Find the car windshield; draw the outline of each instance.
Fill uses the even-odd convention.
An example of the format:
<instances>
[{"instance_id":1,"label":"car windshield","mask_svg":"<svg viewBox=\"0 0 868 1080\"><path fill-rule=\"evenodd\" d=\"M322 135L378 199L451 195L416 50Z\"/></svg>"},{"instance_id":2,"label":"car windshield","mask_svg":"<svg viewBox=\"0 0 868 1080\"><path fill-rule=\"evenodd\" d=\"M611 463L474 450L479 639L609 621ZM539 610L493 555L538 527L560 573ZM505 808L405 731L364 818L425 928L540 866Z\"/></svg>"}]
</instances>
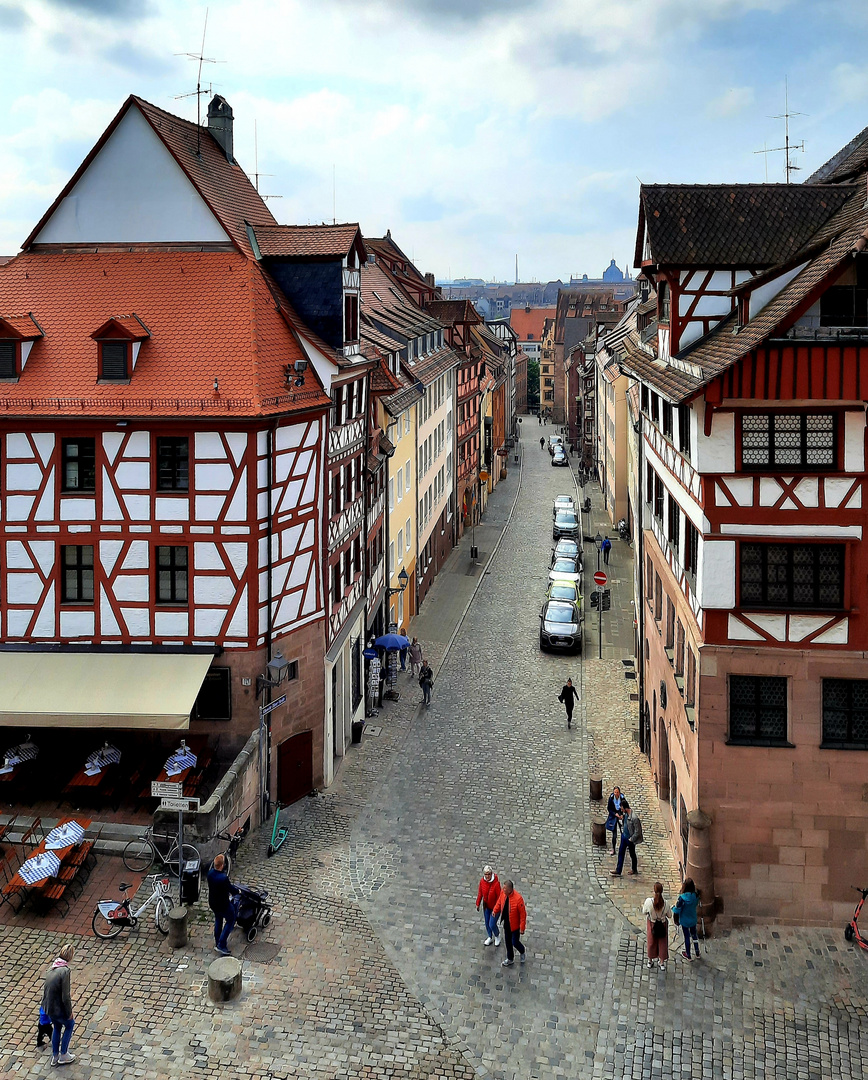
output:
<instances>
[{"instance_id":1,"label":"car windshield","mask_svg":"<svg viewBox=\"0 0 868 1080\"><path fill-rule=\"evenodd\" d=\"M565 623L571 623L575 622L574 613L571 606L564 604L552 604L548 606L547 619L552 622Z\"/></svg>"},{"instance_id":2,"label":"car windshield","mask_svg":"<svg viewBox=\"0 0 868 1080\"><path fill-rule=\"evenodd\" d=\"M576 542L571 540L561 540L556 547L556 553L558 556L563 555L575 556L578 551L578 546Z\"/></svg>"},{"instance_id":3,"label":"car windshield","mask_svg":"<svg viewBox=\"0 0 868 1080\"><path fill-rule=\"evenodd\" d=\"M556 523L560 526L577 526L577 519L574 514L566 511L559 511L556 517Z\"/></svg>"},{"instance_id":4,"label":"car windshield","mask_svg":"<svg viewBox=\"0 0 868 1080\"><path fill-rule=\"evenodd\" d=\"M573 559L567 558L559 558L554 562L553 570L556 571L568 573L577 573L576 563Z\"/></svg>"},{"instance_id":5,"label":"car windshield","mask_svg":"<svg viewBox=\"0 0 868 1080\"><path fill-rule=\"evenodd\" d=\"M576 590L572 585L564 584L557 584L552 586L550 594L553 599L557 599L573 601L576 595Z\"/></svg>"}]
</instances>

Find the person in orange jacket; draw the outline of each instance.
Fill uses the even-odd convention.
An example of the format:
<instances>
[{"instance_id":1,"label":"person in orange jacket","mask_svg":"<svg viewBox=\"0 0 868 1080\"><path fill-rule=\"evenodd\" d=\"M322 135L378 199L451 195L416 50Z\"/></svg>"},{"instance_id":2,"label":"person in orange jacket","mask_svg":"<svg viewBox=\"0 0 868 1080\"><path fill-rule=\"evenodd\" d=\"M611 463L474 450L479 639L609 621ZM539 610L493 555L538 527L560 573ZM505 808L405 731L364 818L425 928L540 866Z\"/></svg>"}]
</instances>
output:
<instances>
[{"instance_id":1,"label":"person in orange jacket","mask_svg":"<svg viewBox=\"0 0 868 1080\"><path fill-rule=\"evenodd\" d=\"M490 865L485 865L481 876L476 902L476 908L478 912L481 902L482 906L487 936L484 942L484 946L500 946L500 937L497 931L497 920L493 911L501 892L500 881Z\"/></svg>"},{"instance_id":2,"label":"person in orange jacket","mask_svg":"<svg viewBox=\"0 0 868 1080\"><path fill-rule=\"evenodd\" d=\"M506 879L503 884L501 893L494 909L495 918L499 916L503 924L507 954L506 960L502 961L502 966L512 966L514 962L514 948L520 952L520 962L524 963L526 959L526 949L520 939L520 935L526 931L526 907L522 896L514 887L513 881Z\"/></svg>"}]
</instances>

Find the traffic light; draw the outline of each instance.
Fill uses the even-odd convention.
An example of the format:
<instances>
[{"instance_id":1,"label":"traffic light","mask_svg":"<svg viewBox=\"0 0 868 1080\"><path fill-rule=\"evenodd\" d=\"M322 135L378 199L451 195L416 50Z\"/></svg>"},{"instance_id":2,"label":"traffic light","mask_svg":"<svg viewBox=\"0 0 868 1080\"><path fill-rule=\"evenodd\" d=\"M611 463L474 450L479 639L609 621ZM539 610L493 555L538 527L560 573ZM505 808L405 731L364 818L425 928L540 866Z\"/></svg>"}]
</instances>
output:
<instances>
[{"instance_id":1,"label":"traffic light","mask_svg":"<svg viewBox=\"0 0 868 1080\"><path fill-rule=\"evenodd\" d=\"M602 606L601 611L609 611L611 607L611 591L607 589L601 593Z\"/></svg>"},{"instance_id":2,"label":"traffic light","mask_svg":"<svg viewBox=\"0 0 868 1080\"><path fill-rule=\"evenodd\" d=\"M591 594L590 599L591 607L595 609L599 608L599 594L597 590L593 590Z\"/></svg>"}]
</instances>

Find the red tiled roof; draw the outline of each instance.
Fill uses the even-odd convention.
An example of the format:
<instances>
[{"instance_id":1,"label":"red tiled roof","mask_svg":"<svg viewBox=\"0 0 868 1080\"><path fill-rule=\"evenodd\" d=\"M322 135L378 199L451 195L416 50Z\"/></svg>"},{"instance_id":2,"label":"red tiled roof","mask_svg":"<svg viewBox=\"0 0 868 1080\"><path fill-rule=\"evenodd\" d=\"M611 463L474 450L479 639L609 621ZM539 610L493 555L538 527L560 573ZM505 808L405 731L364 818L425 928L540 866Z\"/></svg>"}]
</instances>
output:
<instances>
[{"instance_id":1,"label":"red tiled roof","mask_svg":"<svg viewBox=\"0 0 868 1080\"><path fill-rule=\"evenodd\" d=\"M483 321L481 317L476 311L470 299L442 300L429 300L424 307L444 325L454 325L459 322L478 323Z\"/></svg>"},{"instance_id":2,"label":"red tiled roof","mask_svg":"<svg viewBox=\"0 0 868 1080\"><path fill-rule=\"evenodd\" d=\"M362 262L366 255L358 223L345 224L300 226L296 225L278 225L256 226L254 232L262 257L284 257L289 258L326 256L345 257L358 237Z\"/></svg>"},{"instance_id":3,"label":"red tiled roof","mask_svg":"<svg viewBox=\"0 0 868 1080\"><path fill-rule=\"evenodd\" d=\"M20 381L0 385L0 415L149 415L250 416L328 407L329 400L309 365L303 388L287 388L284 367L305 356L291 324L295 314L256 261L232 250L195 252L179 251L25 252L0 269L0 311L30 310L46 335L36 342ZM130 384L97 383L97 347L90 335L114 311L135 311L152 335L143 343Z\"/></svg>"},{"instance_id":4,"label":"red tiled roof","mask_svg":"<svg viewBox=\"0 0 868 1080\"><path fill-rule=\"evenodd\" d=\"M26 251L55 209L74 186L112 133L129 108L137 107L206 202L239 250L252 255L245 222L255 226L277 225L276 221L254 186L239 165L228 161L222 149L208 129L169 113L132 94L98 141L22 245Z\"/></svg>"},{"instance_id":5,"label":"red tiled roof","mask_svg":"<svg viewBox=\"0 0 868 1080\"><path fill-rule=\"evenodd\" d=\"M544 322L547 317L555 317L556 307L535 307L531 308L519 307L513 307L510 312L509 323L518 335L520 340L524 342L530 340L539 341L543 335Z\"/></svg>"},{"instance_id":6,"label":"red tiled roof","mask_svg":"<svg viewBox=\"0 0 868 1080\"><path fill-rule=\"evenodd\" d=\"M144 340L150 336L150 332L143 322L134 313L129 316L113 316L90 335L94 339L106 337L119 331L124 336L134 340Z\"/></svg>"},{"instance_id":7,"label":"red tiled roof","mask_svg":"<svg viewBox=\"0 0 868 1080\"><path fill-rule=\"evenodd\" d=\"M6 327L15 337L26 340L31 340L43 336L43 331L30 313L25 315L0 317L0 326Z\"/></svg>"}]
</instances>

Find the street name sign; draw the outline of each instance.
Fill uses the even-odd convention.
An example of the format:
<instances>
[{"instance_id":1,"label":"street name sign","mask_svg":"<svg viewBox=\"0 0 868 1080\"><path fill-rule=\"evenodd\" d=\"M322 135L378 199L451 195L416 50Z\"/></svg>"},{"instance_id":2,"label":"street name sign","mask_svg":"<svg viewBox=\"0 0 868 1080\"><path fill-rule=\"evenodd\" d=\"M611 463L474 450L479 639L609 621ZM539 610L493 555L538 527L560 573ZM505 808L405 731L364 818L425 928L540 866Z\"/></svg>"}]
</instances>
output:
<instances>
[{"instance_id":1,"label":"street name sign","mask_svg":"<svg viewBox=\"0 0 868 1080\"><path fill-rule=\"evenodd\" d=\"M285 694L266 705L260 708L260 712L263 717L281 705L286 702L287 698Z\"/></svg>"},{"instance_id":2,"label":"street name sign","mask_svg":"<svg viewBox=\"0 0 868 1080\"><path fill-rule=\"evenodd\" d=\"M165 797L161 799L160 810L186 811L199 811L200 802L199 798L173 798Z\"/></svg>"},{"instance_id":3,"label":"street name sign","mask_svg":"<svg viewBox=\"0 0 868 1080\"><path fill-rule=\"evenodd\" d=\"M181 796L183 793L183 784L180 782L161 782L153 781L151 784L151 797L170 797Z\"/></svg>"}]
</instances>

